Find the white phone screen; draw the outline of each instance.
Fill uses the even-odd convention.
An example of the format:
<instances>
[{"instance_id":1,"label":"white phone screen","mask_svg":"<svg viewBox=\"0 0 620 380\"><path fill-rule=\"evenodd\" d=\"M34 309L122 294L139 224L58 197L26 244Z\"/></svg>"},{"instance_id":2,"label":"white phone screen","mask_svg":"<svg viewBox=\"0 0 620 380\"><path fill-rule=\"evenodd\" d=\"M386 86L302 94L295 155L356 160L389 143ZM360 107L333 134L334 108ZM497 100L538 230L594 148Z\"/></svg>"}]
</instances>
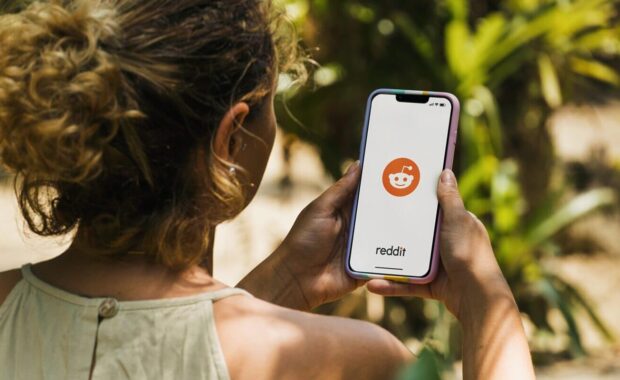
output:
<instances>
[{"instance_id":1,"label":"white phone screen","mask_svg":"<svg viewBox=\"0 0 620 380\"><path fill-rule=\"evenodd\" d=\"M398 101L395 94L378 94L372 99L367 129L366 143L364 149L363 167L354 225L349 263L350 269L359 273L416 277L424 277L430 268L435 229L439 211L436 190L438 179L444 167L449 136L452 105L448 99L441 97L430 97L426 103Z\"/></svg>"}]
</instances>

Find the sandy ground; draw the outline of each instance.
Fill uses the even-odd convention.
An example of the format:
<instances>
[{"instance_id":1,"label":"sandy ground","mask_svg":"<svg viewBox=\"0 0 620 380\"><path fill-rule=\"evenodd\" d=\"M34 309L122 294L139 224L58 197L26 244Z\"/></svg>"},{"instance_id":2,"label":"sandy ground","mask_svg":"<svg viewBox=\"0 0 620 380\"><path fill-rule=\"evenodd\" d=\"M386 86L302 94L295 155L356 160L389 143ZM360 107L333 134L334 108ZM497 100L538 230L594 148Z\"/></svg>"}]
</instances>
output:
<instances>
[{"instance_id":1,"label":"sandy ground","mask_svg":"<svg viewBox=\"0 0 620 380\"><path fill-rule=\"evenodd\" d=\"M234 220L219 227L216 235L215 252L215 276L232 286L276 247L285 235L301 209L331 183L322 168L314 148L299 143L293 151L290 171L293 184L288 188L280 186L284 170L281 143L283 138L279 135L264 180L255 199L249 207ZM615 120L620 120L620 105L591 109L566 108L553 119L552 129L558 152L562 157L574 159L586 159L592 146L606 146L613 160L620 161L620 128ZM590 298L615 333L620 339L620 271L620 251L614 255L596 256L575 256L557 261L557 269L560 274L574 283ZM68 239L44 239L26 235L10 186L0 186L0 271L18 267L24 263L45 260L64 251ZM556 379L620 379L620 351L606 345L594 330L586 325L583 334L586 345L592 348L594 355L589 358L563 363L557 363L552 366L538 369L539 378L547 380Z\"/></svg>"},{"instance_id":2,"label":"sandy ground","mask_svg":"<svg viewBox=\"0 0 620 380\"><path fill-rule=\"evenodd\" d=\"M576 160L583 161L589 158L592 149L604 148L612 161L620 162L620 103L613 102L602 106L568 106L556 113L550 122L551 130L556 151L559 156L567 160Z\"/></svg>"}]
</instances>

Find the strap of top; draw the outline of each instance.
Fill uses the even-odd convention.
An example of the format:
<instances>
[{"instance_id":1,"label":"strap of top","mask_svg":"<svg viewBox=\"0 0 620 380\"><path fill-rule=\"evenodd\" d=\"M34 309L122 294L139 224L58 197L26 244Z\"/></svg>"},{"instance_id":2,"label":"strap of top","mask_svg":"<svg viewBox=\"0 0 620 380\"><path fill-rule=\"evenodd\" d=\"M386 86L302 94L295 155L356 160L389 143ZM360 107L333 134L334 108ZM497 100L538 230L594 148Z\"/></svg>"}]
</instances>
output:
<instances>
[{"instance_id":1,"label":"strap of top","mask_svg":"<svg viewBox=\"0 0 620 380\"><path fill-rule=\"evenodd\" d=\"M210 292L212 301L216 301L230 296L239 295L243 295L253 297L253 295L244 289L233 287L230 288L225 288Z\"/></svg>"}]
</instances>

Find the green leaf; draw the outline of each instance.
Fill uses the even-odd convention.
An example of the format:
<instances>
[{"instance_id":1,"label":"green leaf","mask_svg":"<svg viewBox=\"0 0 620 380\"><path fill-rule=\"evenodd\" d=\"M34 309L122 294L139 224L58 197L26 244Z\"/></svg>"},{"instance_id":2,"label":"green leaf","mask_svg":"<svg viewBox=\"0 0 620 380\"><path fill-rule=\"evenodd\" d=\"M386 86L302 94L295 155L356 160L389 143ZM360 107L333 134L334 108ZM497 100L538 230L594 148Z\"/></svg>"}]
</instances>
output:
<instances>
[{"instance_id":1,"label":"green leaf","mask_svg":"<svg viewBox=\"0 0 620 380\"><path fill-rule=\"evenodd\" d=\"M506 31L506 35L495 48L490 53L487 58L486 63L487 67L493 67L509 57L514 57L518 60L518 52L534 40L542 36L552 27L553 15L551 11L547 11L530 20L519 18L515 18L511 20Z\"/></svg>"},{"instance_id":2,"label":"green leaf","mask_svg":"<svg viewBox=\"0 0 620 380\"><path fill-rule=\"evenodd\" d=\"M494 247L496 247L496 257L504 273L508 278L518 274L528 265L535 261L529 245L519 236L505 236L494 240Z\"/></svg>"},{"instance_id":3,"label":"green leaf","mask_svg":"<svg viewBox=\"0 0 620 380\"><path fill-rule=\"evenodd\" d=\"M433 47L433 41L421 30L417 27L406 13L402 12L395 12L392 16L392 20L396 26L409 42L411 46L422 58L427 69L433 71L436 77L441 77Z\"/></svg>"},{"instance_id":4,"label":"green leaf","mask_svg":"<svg viewBox=\"0 0 620 380\"><path fill-rule=\"evenodd\" d=\"M473 50L472 54L475 65L485 67L486 59L491 51L495 49L503 36L506 32L506 28L507 22L504 16L500 13L492 13L481 20L478 24L473 37Z\"/></svg>"},{"instance_id":5,"label":"green leaf","mask_svg":"<svg viewBox=\"0 0 620 380\"><path fill-rule=\"evenodd\" d=\"M616 86L620 86L620 76L616 70L602 63L597 61L573 57L570 61L570 65L573 71L584 76L588 77Z\"/></svg>"},{"instance_id":6,"label":"green leaf","mask_svg":"<svg viewBox=\"0 0 620 380\"><path fill-rule=\"evenodd\" d=\"M372 8L359 4L355 3L348 6L348 11L351 16L359 21L363 23L372 23L375 19L375 12Z\"/></svg>"},{"instance_id":7,"label":"green leaf","mask_svg":"<svg viewBox=\"0 0 620 380\"><path fill-rule=\"evenodd\" d=\"M392 17L395 24L410 42L413 47L423 56L428 59L433 58L433 49L431 40L413 23L409 15L403 12L395 12Z\"/></svg>"},{"instance_id":8,"label":"green leaf","mask_svg":"<svg viewBox=\"0 0 620 380\"><path fill-rule=\"evenodd\" d=\"M452 15L453 19L463 20L467 20L469 13L468 2L465 0L447 0L447 4L448 8Z\"/></svg>"},{"instance_id":9,"label":"green leaf","mask_svg":"<svg viewBox=\"0 0 620 380\"><path fill-rule=\"evenodd\" d=\"M503 153L502 128L501 120L499 108L494 95L487 87L479 86L473 89L472 93L473 97L483 105L484 112L486 116L490 139L496 156L502 157Z\"/></svg>"},{"instance_id":10,"label":"green leaf","mask_svg":"<svg viewBox=\"0 0 620 380\"><path fill-rule=\"evenodd\" d=\"M560 48L569 46L573 37L585 30L603 25L607 25L614 12L613 6L609 0L581 0L561 6L555 8L555 19L552 26L546 36L546 41L550 44Z\"/></svg>"},{"instance_id":11,"label":"green leaf","mask_svg":"<svg viewBox=\"0 0 620 380\"><path fill-rule=\"evenodd\" d=\"M533 11L538 8L541 4L541 0L507 0L507 6L512 10L518 12L529 12Z\"/></svg>"},{"instance_id":12,"label":"green leaf","mask_svg":"<svg viewBox=\"0 0 620 380\"><path fill-rule=\"evenodd\" d=\"M474 196L476 190L484 183L489 183L494 173L499 165L499 162L495 156L490 155L481 158L473 165L468 168L459 178L459 189L464 200L466 200Z\"/></svg>"},{"instance_id":13,"label":"green leaf","mask_svg":"<svg viewBox=\"0 0 620 380\"><path fill-rule=\"evenodd\" d=\"M550 277L545 276L540 281L538 285L542 295L549 302L560 311L567 325L569 338L571 342L572 350L575 354L580 356L586 353L581 341L579 329L575 319L574 311L568 300L567 295L562 293L560 289L556 288L557 284L552 281Z\"/></svg>"},{"instance_id":14,"label":"green leaf","mask_svg":"<svg viewBox=\"0 0 620 380\"><path fill-rule=\"evenodd\" d=\"M538 60L538 65L543 97L547 103L552 108L556 108L562 105L562 94L558 77L554 66L549 56L545 54L541 54Z\"/></svg>"},{"instance_id":15,"label":"green leaf","mask_svg":"<svg viewBox=\"0 0 620 380\"><path fill-rule=\"evenodd\" d=\"M438 362L438 355L426 346L420 353L414 363L405 369L405 371L397 378L400 380L417 380L421 379L428 380L441 380L441 374Z\"/></svg>"},{"instance_id":16,"label":"green leaf","mask_svg":"<svg viewBox=\"0 0 620 380\"><path fill-rule=\"evenodd\" d=\"M518 168L515 162L511 160L504 160L500 165L499 170L496 171L491 182L491 199L493 203L493 225L494 229L503 234L515 231L518 227L522 210L522 199L518 179Z\"/></svg>"},{"instance_id":17,"label":"green leaf","mask_svg":"<svg viewBox=\"0 0 620 380\"><path fill-rule=\"evenodd\" d=\"M471 54L472 45L471 38L471 33L466 20L454 20L446 26L445 49L447 62L452 71L460 78L471 75L470 70L472 65Z\"/></svg>"},{"instance_id":18,"label":"green leaf","mask_svg":"<svg viewBox=\"0 0 620 380\"><path fill-rule=\"evenodd\" d=\"M615 338L612 332L602 320L591 304L581 293L581 292L571 285L565 282L564 284L566 291L574 301L582 307L596 327L606 340L611 343L615 342ZM559 281L563 281L561 279L556 277Z\"/></svg>"},{"instance_id":19,"label":"green leaf","mask_svg":"<svg viewBox=\"0 0 620 380\"><path fill-rule=\"evenodd\" d=\"M609 55L616 55L620 54L620 27L616 27L614 28L606 28L593 31L584 34L576 39L573 43L576 50L586 54L597 53Z\"/></svg>"},{"instance_id":20,"label":"green leaf","mask_svg":"<svg viewBox=\"0 0 620 380\"><path fill-rule=\"evenodd\" d=\"M601 188L588 191L577 196L570 201L551 215L532 228L527 235L527 239L533 247L550 238L555 234L572 223L584 216L594 211L603 207L612 205L617 201L614 189L605 188Z\"/></svg>"},{"instance_id":21,"label":"green leaf","mask_svg":"<svg viewBox=\"0 0 620 380\"><path fill-rule=\"evenodd\" d=\"M524 221L524 225L525 231L529 231L528 234L546 220L557 211L562 200L566 194L567 189L563 187L560 187L554 190L549 190L543 199L534 210L530 210L528 219Z\"/></svg>"}]
</instances>

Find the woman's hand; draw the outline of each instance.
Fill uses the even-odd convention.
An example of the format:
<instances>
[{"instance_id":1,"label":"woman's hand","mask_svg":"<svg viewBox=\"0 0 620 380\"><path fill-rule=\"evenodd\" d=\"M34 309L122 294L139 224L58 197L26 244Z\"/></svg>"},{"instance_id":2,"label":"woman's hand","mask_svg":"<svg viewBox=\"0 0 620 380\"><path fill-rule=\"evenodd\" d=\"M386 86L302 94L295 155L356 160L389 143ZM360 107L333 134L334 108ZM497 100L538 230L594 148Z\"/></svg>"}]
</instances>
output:
<instances>
[{"instance_id":1,"label":"woman's hand","mask_svg":"<svg viewBox=\"0 0 620 380\"><path fill-rule=\"evenodd\" d=\"M431 283L422 285L399 283L383 280L371 280L366 287L372 292L389 296L415 296L434 299L442 301L458 319L466 312L467 302L471 292L488 291L510 294L510 290L496 261L486 229L477 217L465 209L457 187L454 175L449 169L442 173L437 192L442 212L442 222L440 236L440 244L441 266L436 277Z\"/></svg>"},{"instance_id":2,"label":"woman's hand","mask_svg":"<svg viewBox=\"0 0 620 380\"><path fill-rule=\"evenodd\" d=\"M344 269L344 253L346 249L349 218L354 194L360 175L359 163L355 162L343 177L312 202L300 213L291 230L278 249L242 280L238 285L260 298L283 306L300 310L309 310L324 303L336 300L365 283L361 280L356 280L348 276Z\"/></svg>"},{"instance_id":3,"label":"woman's hand","mask_svg":"<svg viewBox=\"0 0 620 380\"><path fill-rule=\"evenodd\" d=\"M494 256L485 227L476 217L465 209L456 184L456 179L451 171L447 170L442 173L437 192L443 215L440 239L441 267L437 276L431 283L423 285L397 283L384 280L372 280L366 284L369 291L390 296L418 296L442 301L461 323L463 331L463 376L465 380L476 379L501 380L522 380L535 378L527 342L516 303Z\"/></svg>"}]
</instances>

